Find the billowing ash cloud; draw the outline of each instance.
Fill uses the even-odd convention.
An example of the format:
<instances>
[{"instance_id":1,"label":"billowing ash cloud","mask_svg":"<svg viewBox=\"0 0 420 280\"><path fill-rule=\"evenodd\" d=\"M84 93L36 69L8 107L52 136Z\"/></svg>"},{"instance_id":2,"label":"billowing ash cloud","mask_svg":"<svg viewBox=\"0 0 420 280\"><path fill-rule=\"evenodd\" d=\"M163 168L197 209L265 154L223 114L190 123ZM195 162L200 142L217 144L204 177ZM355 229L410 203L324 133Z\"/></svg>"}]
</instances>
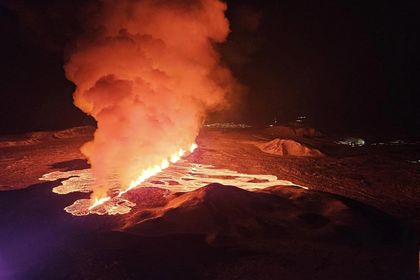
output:
<instances>
[{"instance_id":1,"label":"billowing ash cloud","mask_svg":"<svg viewBox=\"0 0 420 280\"><path fill-rule=\"evenodd\" d=\"M94 196L99 197L105 195L109 187L107 182L112 176L124 188L144 169L159 163L180 148L187 149L194 141L208 111L224 109L228 104L227 99L236 86L229 70L221 65L219 55L215 48L215 44L224 42L229 32L229 25L225 16L226 4L217 0L103 0L89 7L90 16L87 22L86 35L78 41L75 48L65 66L67 78L75 83L77 88L74 94L75 105L96 119L98 126L93 140L82 147L82 151L90 161L97 185Z\"/></svg>"}]
</instances>

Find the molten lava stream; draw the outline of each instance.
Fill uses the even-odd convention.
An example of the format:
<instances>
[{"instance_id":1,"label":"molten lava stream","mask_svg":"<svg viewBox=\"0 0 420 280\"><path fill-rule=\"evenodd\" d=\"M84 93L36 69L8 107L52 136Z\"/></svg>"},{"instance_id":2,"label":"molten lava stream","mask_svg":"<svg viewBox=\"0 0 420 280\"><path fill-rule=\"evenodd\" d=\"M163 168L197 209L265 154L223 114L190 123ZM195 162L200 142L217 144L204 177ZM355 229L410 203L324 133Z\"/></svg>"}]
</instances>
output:
<instances>
[{"instance_id":1,"label":"molten lava stream","mask_svg":"<svg viewBox=\"0 0 420 280\"><path fill-rule=\"evenodd\" d=\"M121 190L117 196L120 197L124 194L140 185L141 183L154 176L158 174L170 166L170 163L175 163L181 159L185 155L186 151L184 149L180 148L177 152L173 153L168 159L163 159L161 163L145 169L141 173L141 175L131 182L129 186L125 190ZM110 200L111 196L100 198L94 198L94 201L88 209L91 210L97 207ZM189 151L192 153L198 146L194 142L190 147Z\"/></svg>"},{"instance_id":2,"label":"molten lava stream","mask_svg":"<svg viewBox=\"0 0 420 280\"><path fill-rule=\"evenodd\" d=\"M100 198L95 198L94 201L94 203L87 209L91 210L100 205L111 199L111 198L109 195L108 197Z\"/></svg>"}]
</instances>

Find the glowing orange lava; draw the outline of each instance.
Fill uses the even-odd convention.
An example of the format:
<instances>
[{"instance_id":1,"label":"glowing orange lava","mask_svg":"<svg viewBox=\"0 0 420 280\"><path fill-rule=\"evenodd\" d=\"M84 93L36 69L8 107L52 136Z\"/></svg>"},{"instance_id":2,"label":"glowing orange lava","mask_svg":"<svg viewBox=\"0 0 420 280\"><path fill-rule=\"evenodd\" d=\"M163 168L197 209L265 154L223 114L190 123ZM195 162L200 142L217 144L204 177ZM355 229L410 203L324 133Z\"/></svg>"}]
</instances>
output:
<instances>
[{"instance_id":1,"label":"glowing orange lava","mask_svg":"<svg viewBox=\"0 0 420 280\"><path fill-rule=\"evenodd\" d=\"M174 164L170 164L166 169L142 182L140 186L151 189L165 189L169 193L194 191L212 183L218 183L224 185L235 186L244 190L253 191L270 187L279 186L293 186L298 187L304 190L309 190L304 186L296 184L290 181L277 179L277 176L260 174L246 174L227 169L222 169L209 165L189 162L189 159L182 158ZM74 216L83 216L92 214L101 215L121 215L129 213L132 208L136 206L136 202L141 202L130 196L125 196L112 195L112 197L105 197L101 201L94 199L80 199L63 209ZM43 175L39 180L48 181L54 181L61 180L61 184L53 189L53 192L59 194L66 194L74 192L80 192L85 193L93 191L95 182L91 169L84 170L54 171ZM118 182L111 179L107 184L110 184L112 189L121 191L121 186Z\"/></svg>"},{"instance_id":2,"label":"glowing orange lava","mask_svg":"<svg viewBox=\"0 0 420 280\"><path fill-rule=\"evenodd\" d=\"M111 199L111 197L107 196L109 197L100 198L96 198L94 199L94 203L87 209L90 210L91 210L100 205Z\"/></svg>"},{"instance_id":3,"label":"glowing orange lava","mask_svg":"<svg viewBox=\"0 0 420 280\"><path fill-rule=\"evenodd\" d=\"M135 188L148 179L158 174L170 166L170 163L175 163L181 159L185 155L186 151L181 148L174 153L168 158L164 158L160 163L146 169L142 170L139 176L134 180L133 179L126 189L122 190L118 193L117 197L121 197L122 195ZM98 197L93 198L93 202L88 209L91 210L108 201L112 198L110 196L100 198ZM191 154L197 147L198 147L196 143L191 144L189 150Z\"/></svg>"}]
</instances>

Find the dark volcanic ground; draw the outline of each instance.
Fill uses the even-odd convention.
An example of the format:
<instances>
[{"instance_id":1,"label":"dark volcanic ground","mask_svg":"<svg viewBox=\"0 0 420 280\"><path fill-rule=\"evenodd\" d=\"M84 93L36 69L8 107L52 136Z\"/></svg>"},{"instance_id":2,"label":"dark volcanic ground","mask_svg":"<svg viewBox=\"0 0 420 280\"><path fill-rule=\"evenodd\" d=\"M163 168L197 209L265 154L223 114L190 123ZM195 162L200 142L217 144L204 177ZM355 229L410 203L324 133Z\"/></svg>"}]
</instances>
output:
<instances>
[{"instance_id":1,"label":"dark volcanic ground","mask_svg":"<svg viewBox=\"0 0 420 280\"><path fill-rule=\"evenodd\" d=\"M251 174L270 174L310 188L306 190L290 186L279 186L253 191L242 190L236 187L212 184L188 193L172 193L156 188L138 188L131 193L137 204L127 215L74 217L62 209L88 194L57 195L50 190L61 182L39 183L38 178L50 171L83 169L88 167L78 150L79 145L91 137L92 130L88 128L76 128L54 133L40 133L4 138L0 141L1 169L0 185L4 191L0 193L0 279L417 279L418 267L418 232L420 225L419 165L408 161L420 159L419 145L367 145L355 148L337 145L329 137L298 132L272 129L203 129L197 141L199 148L187 158L190 162L207 164ZM276 138L293 139L308 146L318 148L325 156L320 157L282 156L264 153L257 145Z\"/></svg>"}]
</instances>

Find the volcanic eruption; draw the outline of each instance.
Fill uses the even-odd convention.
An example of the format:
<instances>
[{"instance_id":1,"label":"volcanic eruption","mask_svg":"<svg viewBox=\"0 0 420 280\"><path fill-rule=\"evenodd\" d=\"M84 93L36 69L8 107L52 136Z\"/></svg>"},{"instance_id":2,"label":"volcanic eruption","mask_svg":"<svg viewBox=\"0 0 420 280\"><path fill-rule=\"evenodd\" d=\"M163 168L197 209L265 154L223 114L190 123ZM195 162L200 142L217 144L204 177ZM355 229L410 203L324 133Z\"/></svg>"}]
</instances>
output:
<instances>
[{"instance_id":1,"label":"volcanic eruption","mask_svg":"<svg viewBox=\"0 0 420 280\"><path fill-rule=\"evenodd\" d=\"M97 121L97 128L93 140L84 144L81 149L91 165L95 186L92 195L92 207L108 200L111 189L117 187L120 195L167 167L170 163L178 160L185 152L195 149L195 139L208 112L228 107L231 94L236 89L236 83L229 70L222 63L215 44L225 42L229 32L229 23L225 16L226 4L218 0L140 0L102 0L88 3L83 16L85 31L74 44L65 66L66 77L77 85L74 94L74 104Z\"/></svg>"}]
</instances>

